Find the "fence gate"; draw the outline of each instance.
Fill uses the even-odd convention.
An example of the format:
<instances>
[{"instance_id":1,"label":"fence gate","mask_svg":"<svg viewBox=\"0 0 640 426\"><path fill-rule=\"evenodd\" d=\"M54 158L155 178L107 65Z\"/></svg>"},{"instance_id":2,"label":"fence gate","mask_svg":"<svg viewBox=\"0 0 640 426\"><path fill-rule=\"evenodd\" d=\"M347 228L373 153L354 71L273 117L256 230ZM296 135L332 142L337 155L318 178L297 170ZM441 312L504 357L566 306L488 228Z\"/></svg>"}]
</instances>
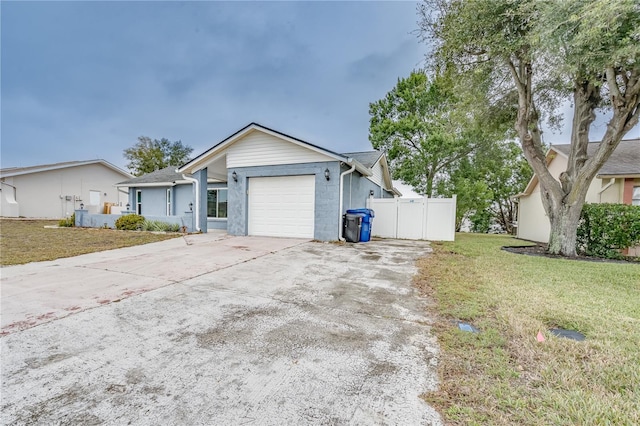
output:
<instances>
[{"instance_id":1,"label":"fence gate","mask_svg":"<svg viewBox=\"0 0 640 426\"><path fill-rule=\"evenodd\" d=\"M453 241L455 234L456 196L452 198L370 198L367 201L368 208L374 209L375 215L372 227L372 235L385 238L392 238L439 241Z\"/></svg>"}]
</instances>

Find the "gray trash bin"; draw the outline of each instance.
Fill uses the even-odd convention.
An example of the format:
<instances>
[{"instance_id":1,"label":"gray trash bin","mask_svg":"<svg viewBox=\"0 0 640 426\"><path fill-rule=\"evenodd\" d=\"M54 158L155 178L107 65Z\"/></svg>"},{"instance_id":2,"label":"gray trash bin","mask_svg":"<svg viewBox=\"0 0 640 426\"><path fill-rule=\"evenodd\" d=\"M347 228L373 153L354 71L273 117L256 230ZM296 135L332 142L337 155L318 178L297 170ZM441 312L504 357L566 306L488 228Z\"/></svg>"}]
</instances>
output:
<instances>
[{"instance_id":1,"label":"gray trash bin","mask_svg":"<svg viewBox=\"0 0 640 426\"><path fill-rule=\"evenodd\" d=\"M343 235L347 242L360 242L360 237L361 227L362 215L352 214L344 214L343 217Z\"/></svg>"}]
</instances>

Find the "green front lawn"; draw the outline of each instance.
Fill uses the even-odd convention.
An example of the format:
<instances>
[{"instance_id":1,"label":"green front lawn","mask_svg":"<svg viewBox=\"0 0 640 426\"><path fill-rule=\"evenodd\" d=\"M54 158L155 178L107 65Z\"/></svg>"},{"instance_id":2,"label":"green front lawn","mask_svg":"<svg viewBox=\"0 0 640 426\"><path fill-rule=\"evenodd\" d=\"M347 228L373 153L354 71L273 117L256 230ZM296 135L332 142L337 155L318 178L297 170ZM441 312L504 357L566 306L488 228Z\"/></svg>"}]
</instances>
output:
<instances>
[{"instance_id":1,"label":"green front lawn","mask_svg":"<svg viewBox=\"0 0 640 426\"><path fill-rule=\"evenodd\" d=\"M446 422L453 424L608 424L623 425L640 424L640 264L603 263L528 256L502 251L500 246L526 244L510 237L478 234L457 234L455 242L434 244L434 254L420 262L420 272L415 283L436 302L434 330L440 346L439 371L441 382L437 392L424 395L425 400L438 408ZM547 330L553 326L576 330L586 335L586 341L578 342L553 336ZM457 320L469 322L482 331L478 335L457 330ZM542 344L535 338L540 330L546 339Z\"/></svg>"},{"instance_id":2,"label":"green front lawn","mask_svg":"<svg viewBox=\"0 0 640 426\"><path fill-rule=\"evenodd\" d=\"M0 219L0 265L5 266L74 256L89 253L143 244L160 241L180 236L180 234L156 234L148 232L122 231L107 229L75 228L62 228L52 229L43 227L49 225L57 225L59 221Z\"/></svg>"}]
</instances>

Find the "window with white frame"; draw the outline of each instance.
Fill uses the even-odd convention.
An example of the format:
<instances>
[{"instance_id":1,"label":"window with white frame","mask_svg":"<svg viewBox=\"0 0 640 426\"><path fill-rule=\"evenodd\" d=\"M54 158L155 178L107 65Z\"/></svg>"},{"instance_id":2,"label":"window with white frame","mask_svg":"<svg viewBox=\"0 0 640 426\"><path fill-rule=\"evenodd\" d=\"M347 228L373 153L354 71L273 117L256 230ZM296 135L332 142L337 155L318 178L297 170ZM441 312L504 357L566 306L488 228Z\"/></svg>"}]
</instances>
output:
<instances>
[{"instance_id":1,"label":"window with white frame","mask_svg":"<svg viewBox=\"0 0 640 426\"><path fill-rule=\"evenodd\" d=\"M228 192L227 188L209 188L207 191L207 217L212 218L227 218L227 200Z\"/></svg>"},{"instance_id":2,"label":"window with white frame","mask_svg":"<svg viewBox=\"0 0 640 426\"><path fill-rule=\"evenodd\" d=\"M142 213L142 191L140 190L136 190L136 213L139 215L143 214Z\"/></svg>"},{"instance_id":3,"label":"window with white frame","mask_svg":"<svg viewBox=\"0 0 640 426\"><path fill-rule=\"evenodd\" d=\"M635 186L633 189L632 201L632 205L635 205L640 206L640 186Z\"/></svg>"},{"instance_id":4,"label":"window with white frame","mask_svg":"<svg viewBox=\"0 0 640 426\"><path fill-rule=\"evenodd\" d=\"M172 214L172 192L171 188L167 188L166 193L166 214L167 216L171 216Z\"/></svg>"}]
</instances>

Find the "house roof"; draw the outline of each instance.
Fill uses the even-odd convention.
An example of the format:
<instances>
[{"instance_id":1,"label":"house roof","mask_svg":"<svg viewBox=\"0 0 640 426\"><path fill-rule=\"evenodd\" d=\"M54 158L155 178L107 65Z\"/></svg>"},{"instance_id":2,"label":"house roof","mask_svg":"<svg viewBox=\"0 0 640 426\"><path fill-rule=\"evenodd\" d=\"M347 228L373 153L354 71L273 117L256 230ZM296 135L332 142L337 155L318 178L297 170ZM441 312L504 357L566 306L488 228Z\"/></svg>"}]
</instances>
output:
<instances>
[{"instance_id":1,"label":"house roof","mask_svg":"<svg viewBox=\"0 0 640 426\"><path fill-rule=\"evenodd\" d=\"M599 177L640 175L640 139L629 139L627 140L622 140L600 170L597 176ZM570 155L570 144L564 144L562 145L552 145L550 148L567 157ZM599 142L592 142L588 144L587 154L590 158L595 152L599 146Z\"/></svg>"},{"instance_id":2,"label":"house roof","mask_svg":"<svg viewBox=\"0 0 640 426\"><path fill-rule=\"evenodd\" d=\"M165 186L177 183L188 183L188 181L183 179L182 174L176 172L176 166L170 166L165 168L154 171L117 184L116 186L128 187L137 186Z\"/></svg>"},{"instance_id":3,"label":"house roof","mask_svg":"<svg viewBox=\"0 0 640 426\"><path fill-rule=\"evenodd\" d=\"M617 177L640 177L640 139L629 139L621 141L609 158L601 168L597 176L598 178ZM571 144L559 144L557 145L551 145L546 157L548 166L553 160L555 152L567 159L570 154ZM525 196L530 194L538 183L538 177L534 174L523 192L514 196L515 197ZM589 142L587 149L587 154L590 158L595 152L599 146L599 142Z\"/></svg>"},{"instance_id":4,"label":"house roof","mask_svg":"<svg viewBox=\"0 0 640 426\"><path fill-rule=\"evenodd\" d=\"M48 171L94 164L101 164L121 174L125 177L133 177L133 175L102 159L94 159L96 160L74 161L62 162L56 163L23 167L12 167L0 169L0 177L9 177L30 174Z\"/></svg>"},{"instance_id":5,"label":"house roof","mask_svg":"<svg viewBox=\"0 0 640 426\"><path fill-rule=\"evenodd\" d=\"M350 153L346 153L340 154L345 157L350 157L361 163L363 165L368 168L370 168L374 166L383 154L383 153L379 151L374 150L372 151L354 152Z\"/></svg>"},{"instance_id":6,"label":"house roof","mask_svg":"<svg viewBox=\"0 0 640 426\"><path fill-rule=\"evenodd\" d=\"M183 174L190 174L202 167L220 155L227 147L253 130L258 130L285 140L311 149L348 164L353 164L360 173L365 176L372 176L371 168L379 161L383 161L383 168L389 169L382 151L366 151L340 154L266 127L256 123L251 123L246 126L187 163L177 168L169 167L146 174L117 184L116 186L127 187L144 187L173 185L190 182L183 179ZM386 189L401 197L402 193L392 186L391 177L386 173L384 177Z\"/></svg>"},{"instance_id":7,"label":"house roof","mask_svg":"<svg viewBox=\"0 0 640 426\"><path fill-rule=\"evenodd\" d=\"M332 151L272 129L254 122L252 122L215 145L211 148L180 167L176 170L181 173L192 173L202 167L228 147L249 133L255 130L278 137L281 139L326 155L337 160L351 164L355 164L357 170L362 174L366 176L371 176L371 170L356 160L337 153Z\"/></svg>"}]
</instances>

